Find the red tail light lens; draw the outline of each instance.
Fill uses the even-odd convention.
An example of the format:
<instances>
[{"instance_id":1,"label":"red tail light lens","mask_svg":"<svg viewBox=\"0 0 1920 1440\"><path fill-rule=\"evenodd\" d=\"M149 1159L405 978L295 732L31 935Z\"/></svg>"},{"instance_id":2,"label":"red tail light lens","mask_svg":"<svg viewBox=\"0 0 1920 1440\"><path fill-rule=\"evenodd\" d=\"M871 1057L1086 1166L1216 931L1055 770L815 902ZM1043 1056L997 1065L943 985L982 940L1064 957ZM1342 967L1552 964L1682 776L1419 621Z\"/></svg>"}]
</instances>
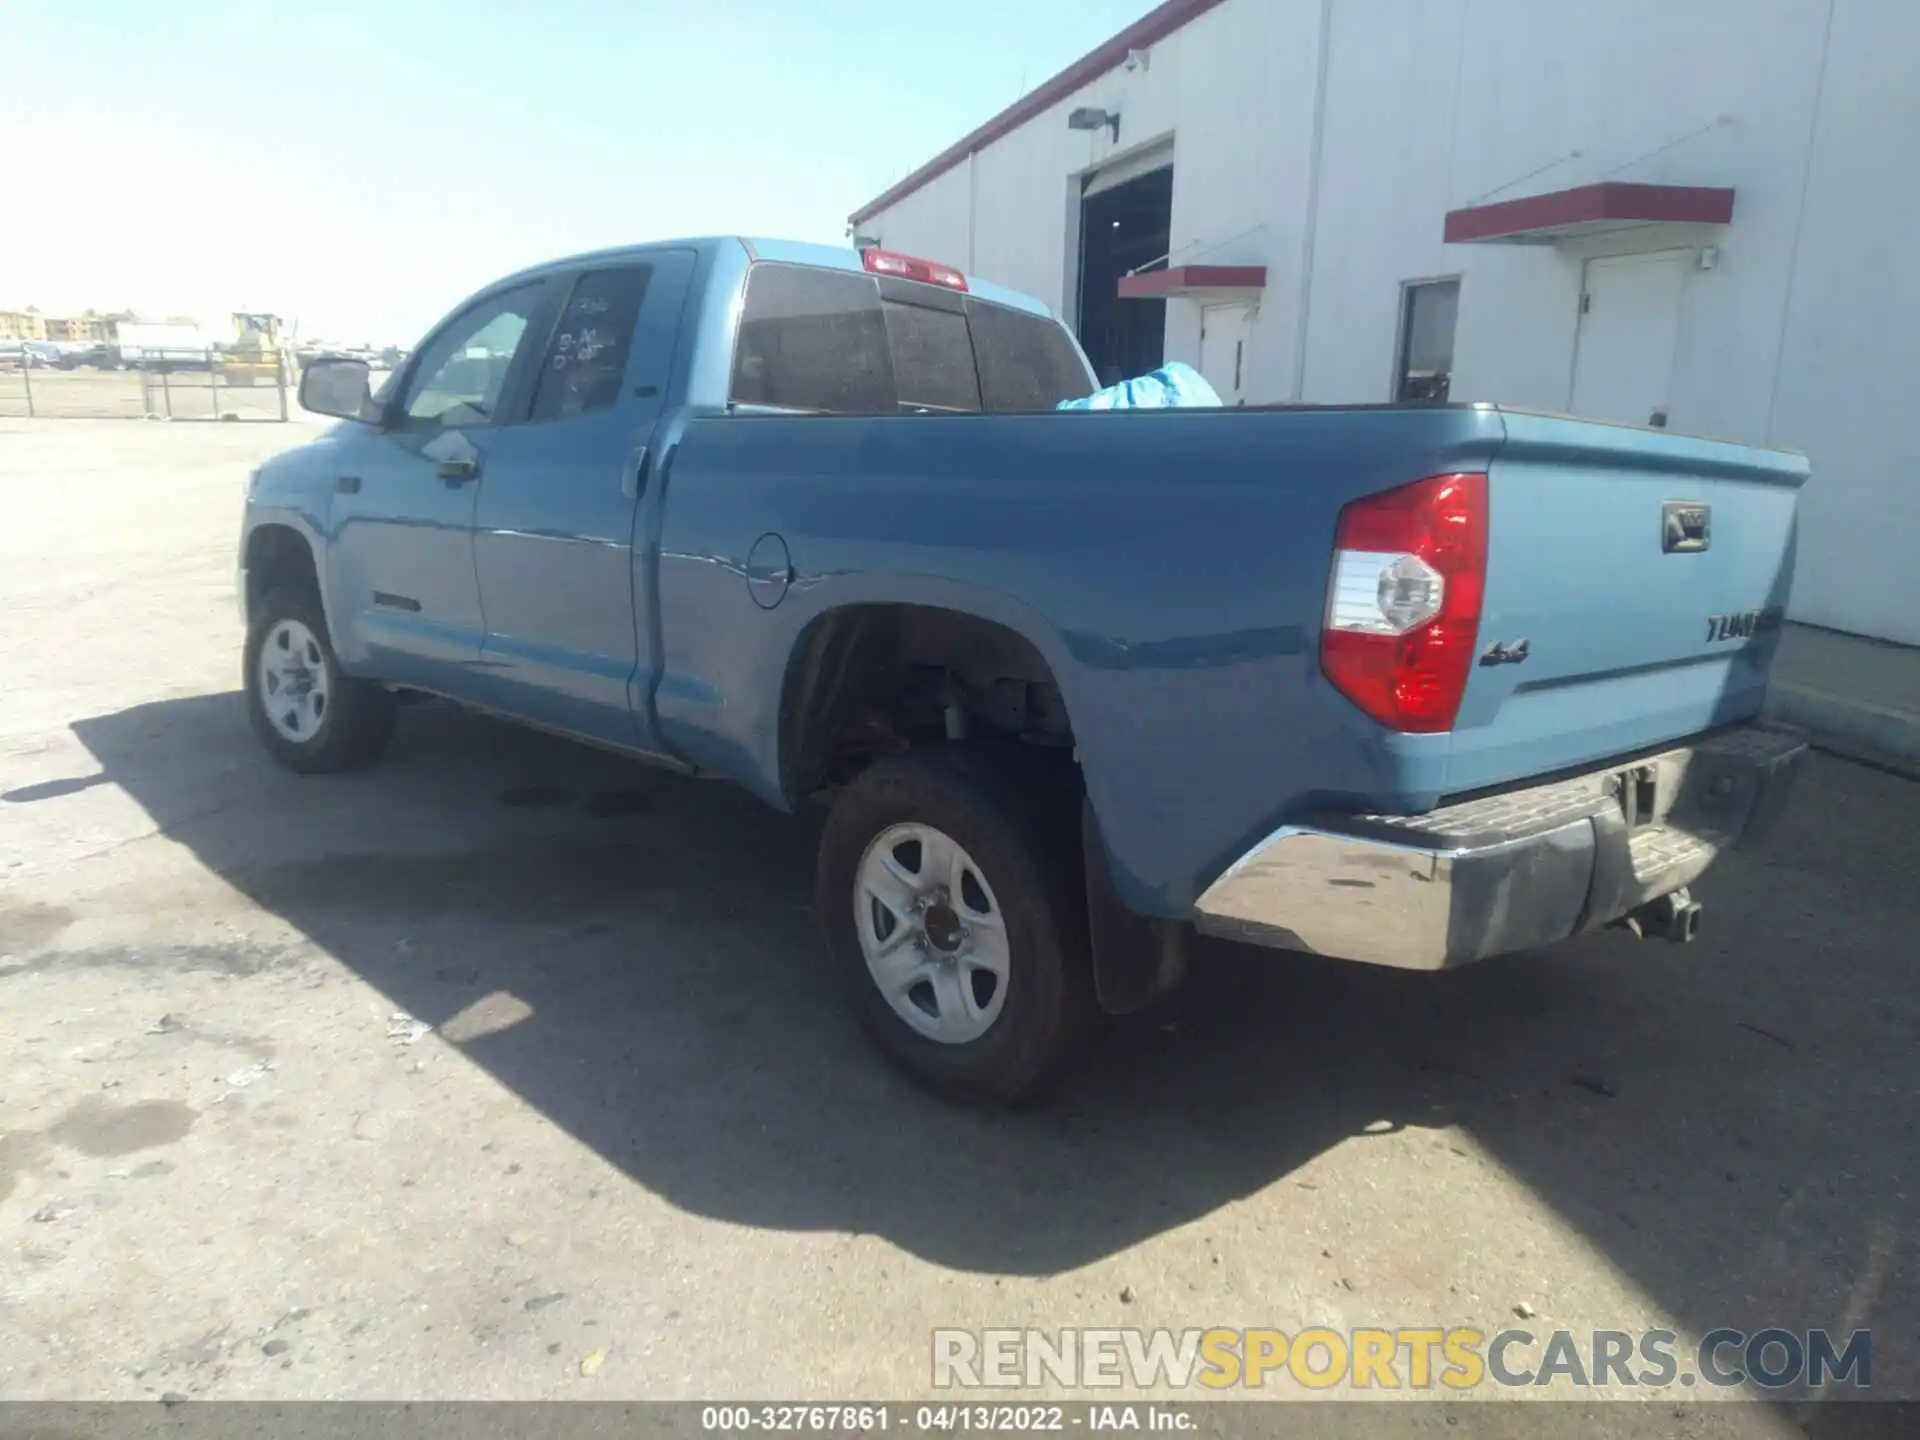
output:
<instances>
[{"instance_id":1,"label":"red tail light lens","mask_svg":"<svg viewBox=\"0 0 1920 1440\"><path fill-rule=\"evenodd\" d=\"M1348 504L1340 514L1321 647L1321 669L1340 692L1369 715L1394 730L1412 733L1445 732L1453 727L1472 666L1482 608L1487 552L1487 487L1484 473L1438 475Z\"/></svg>"},{"instance_id":2,"label":"red tail light lens","mask_svg":"<svg viewBox=\"0 0 1920 1440\"><path fill-rule=\"evenodd\" d=\"M867 249L861 252L864 266L869 272L903 278L965 292L969 288L964 274L951 266L879 249Z\"/></svg>"}]
</instances>

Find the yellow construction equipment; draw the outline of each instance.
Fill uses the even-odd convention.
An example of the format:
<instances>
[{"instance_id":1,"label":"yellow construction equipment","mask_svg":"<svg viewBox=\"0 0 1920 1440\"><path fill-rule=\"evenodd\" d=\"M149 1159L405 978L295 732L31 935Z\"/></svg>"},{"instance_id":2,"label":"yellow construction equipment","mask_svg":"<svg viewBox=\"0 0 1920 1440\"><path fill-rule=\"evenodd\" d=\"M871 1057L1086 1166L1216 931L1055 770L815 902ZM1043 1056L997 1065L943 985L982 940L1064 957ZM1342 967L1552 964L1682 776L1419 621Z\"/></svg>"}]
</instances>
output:
<instances>
[{"instance_id":1,"label":"yellow construction equipment","mask_svg":"<svg viewBox=\"0 0 1920 1440\"><path fill-rule=\"evenodd\" d=\"M232 312L235 339L223 350L218 359L220 379L228 385L278 384L284 369L288 384L293 383L294 376L281 341L282 320L277 315L254 312Z\"/></svg>"}]
</instances>

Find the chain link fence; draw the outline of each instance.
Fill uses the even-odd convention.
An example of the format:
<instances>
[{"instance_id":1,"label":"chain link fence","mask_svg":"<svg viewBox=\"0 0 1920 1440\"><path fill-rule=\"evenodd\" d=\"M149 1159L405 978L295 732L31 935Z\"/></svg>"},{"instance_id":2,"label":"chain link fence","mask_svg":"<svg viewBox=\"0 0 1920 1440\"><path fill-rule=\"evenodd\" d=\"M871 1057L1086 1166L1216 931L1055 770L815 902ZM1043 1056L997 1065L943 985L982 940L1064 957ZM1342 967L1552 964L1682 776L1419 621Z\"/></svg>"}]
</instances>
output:
<instances>
[{"instance_id":1,"label":"chain link fence","mask_svg":"<svg viewBox=\"0 0 1920 1440\"><path fill-rule=\"evenodd\" d=\"M50 362L24 349L0 355L0 417L67 418L116 418L224 421L287 421L298 384L297 363L286 350L171 350L125 358L100 355Z\"/></svg>"}]
</instances>

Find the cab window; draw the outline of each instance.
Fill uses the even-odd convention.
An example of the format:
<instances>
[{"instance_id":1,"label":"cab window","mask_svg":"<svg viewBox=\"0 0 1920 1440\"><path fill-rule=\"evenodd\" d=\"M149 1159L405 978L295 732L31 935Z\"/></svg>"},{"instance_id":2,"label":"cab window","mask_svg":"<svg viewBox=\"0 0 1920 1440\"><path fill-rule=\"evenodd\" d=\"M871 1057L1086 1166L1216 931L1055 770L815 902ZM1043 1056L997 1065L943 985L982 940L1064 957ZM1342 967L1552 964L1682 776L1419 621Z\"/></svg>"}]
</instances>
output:
<instances>
[{"instance_id":1,"label":"cab window","mask_svg":"<svg viewBox=\"0 0 1920 1440\"><path fill-rule=\"evenodd\" d=\"M633 266L584 273L577 278L556 326L537 379L531 414L533 421L567 418L611 407L618 400L630 355L637 319L652 273L651 266Z\"/></svg>"},{"instance_id":2,"label":"cab window","mask_svg":"<svg viewBox=\"0 0 1920 1440\"><path fill-rule=\"evenodd\" d=\"M544 284L537 282L483 299L443 329L429 344L415 369L403 407L409 427L463 428L493 424L512 365L525 339Z\"/></svg>"}]
</instances>

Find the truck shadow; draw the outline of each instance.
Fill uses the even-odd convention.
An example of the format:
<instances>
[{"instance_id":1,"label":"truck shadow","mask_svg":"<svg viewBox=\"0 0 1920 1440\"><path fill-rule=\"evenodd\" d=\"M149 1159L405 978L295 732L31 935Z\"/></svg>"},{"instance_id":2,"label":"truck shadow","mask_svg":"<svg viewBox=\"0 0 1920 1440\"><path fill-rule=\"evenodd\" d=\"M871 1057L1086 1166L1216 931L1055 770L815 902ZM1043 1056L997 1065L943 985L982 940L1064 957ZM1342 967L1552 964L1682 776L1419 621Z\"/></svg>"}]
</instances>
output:
<instances>
[{"instance_id":1,"label":"truck shadow","mask_svg":"<svg viewBox=\"0 0 1920 1440\"><path fill-rule=\"evenodd\" d=\"M277 772L251 742L237 695L149 703L73 727L110 779L219 876L300 930L560 1126L676 1206L743 1225L871 1233L949 1268L1034 1275L1065 1272L1283 1182L1332 1148L1388 1131L1431 1130L1436 1164L1495 1164L1527 1184L1666 1311L1701 1329L1723 1323L1858 1326L1920 1313L1910 1220L1920 1178L1912 941L1920 841L1883 788L1903 783L1838 761L1818 761L1777 837L1709 878L1707 934L1687 951L1602 933L1555 952L1429 977L1220 946L1205 953L1195 985L1167 1014L1121 1024L1089 1065L1048 1102L1022 1114L972 1112L933 1101L883 1066L844 1016L821 963L809 912L815 816L781 817L728 787L665 776L435 704L409 710L388 763L360 776L304 781ZM1404 1193L1378 1202L1414 1219L1429 1199ZM502 994L518 1023L484 1023Z\"/></svg>"}]
</instances>

